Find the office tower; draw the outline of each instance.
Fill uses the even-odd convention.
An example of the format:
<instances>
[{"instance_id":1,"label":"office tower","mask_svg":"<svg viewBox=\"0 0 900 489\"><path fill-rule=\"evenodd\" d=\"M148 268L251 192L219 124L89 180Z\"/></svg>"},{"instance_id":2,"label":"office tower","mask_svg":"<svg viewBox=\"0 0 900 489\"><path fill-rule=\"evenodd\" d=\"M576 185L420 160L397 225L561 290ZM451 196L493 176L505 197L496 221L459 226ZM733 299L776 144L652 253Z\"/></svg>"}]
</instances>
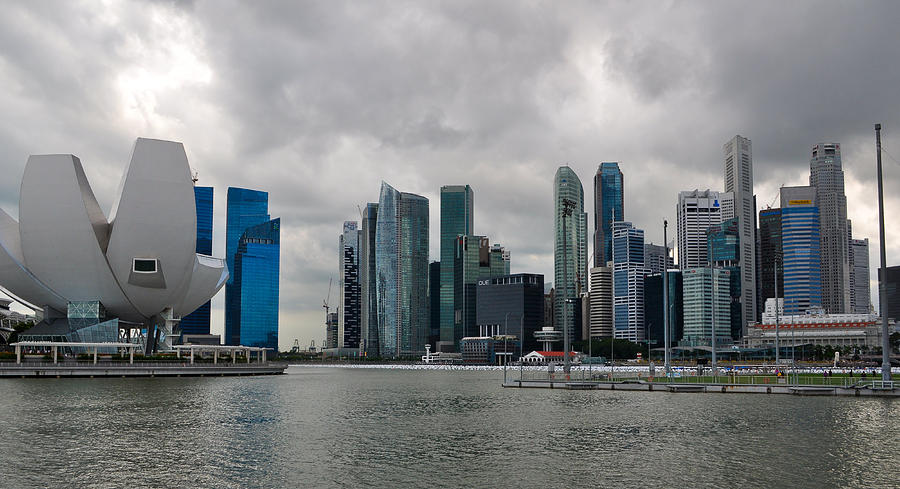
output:
<instances>
[{"instance_id":1,"label":"office tower","mask_svg":"<svg viewBox=\"0 0 900 489\"><path fill-rule=\"evenodd\" d=\"M207 255L212 255L213 202L213 187L195 187L194 190L197 219L196 253ZM206 335L210 334L210 312L211 306L209 300L191 313L183 317L180 322L181 334L201 334Z\"/></svg>"},{"instance_id":2,"label":"office tower","mask_svg":"<svg viewBox=\"0 0 900 489\"><path fill-rule=\"evenodd\" d=\"M477 301L476 288L477 284L495 278L509 275L509 255L503 248L496 245L492 247L487 237L471 235L462 235L457 237L456 248L453 259L454 267L454 303L456 308L454 312L454 329L453 346L455 351L459 351L459 342L463 337L477 335L476 321Z\"/></svg>"},{"instance_id":3,"label":"office tower","mask_svg":"<svg viewBox=\"0 0 900 489\"><path fill-rule=\"evenodd\" d=\"M682 270L683 296L683 338L681 342L682 346L711 346L712 330L714 327L717 346L732 344L730 296L731 271L723 268L700 267Z\"/></svg>"},{"instance_id":4,"label":"office tower","mask_svg":"<svg viewBox=\"0 0 900 489\"><path fill-rule=\"evenodd\" d=\"M470 235L474 233L474 194L472 188L468 185L450 185L441 187L441 203L440 256L441 269L440 286L440 322L441 338L440 343L435 347L436 351L451 352L457 351L453 345L459 345L455 340L454 313L458 306L454 303L454 279L453 270L455 249L458 235Z\"/></svg>"},{"instance_id":5,"label":"office tower","mask_svg":"<svg viewBox=\"0 0 900 489\"><path fill-rule=\"evenodd\" d=\"M617 162L604 162L599 166L594 178L594 258L593 267L604 267L607 262L612 260L612 251L611 246L612 240L611 225L612 221L624 221L624 187L623 176Z\"/></svg>"},{"instance_id":6,"label":"office tower","mask_svg":"<svg viewBox=\"0 0 900 489\"><path fill-rule=\"evenodd\" d=\"M870 310L869 260L869 244L868 239L851 239L849 247L850 261L850 266L851 313L856 314L868 314Z\"/></svg>"},{"instance_id":7,"label":"office tower","mask_svg":"<svg viewBox=\"0 0 900 489\"><path fill-rule=\"evenodd\" d=\"M326 316L326 340L324 348L333 349L338 347L338 312L329 312Z\"/></svg>"},{"instance_id":8,"label":"office tower","mask_svg":"<svg viewBox=\"0 0 900 489\"><path fill-rule=\"evenodd\" d=\"M587 243L586 239L587 215L584 211L583 186L575 173L569 166L562 166L557 170L554 181L555 228L554 259L554 285L555 289L554 304L555 321L557 329L568 332L570 341L576 340L575 333L580 330L575 321L580 309L575 301L563 307L565 301L578 299L582 291L587 291ZM571 214L565 217L563 200L571 201L573 205ZM566 318L562 318L565 310Z\"/></svg>"},{"instance_id":9,"label":"office tower","mask_svg":"<svg viewBox=\"0 0 900 489\"><path fill-rule=\"evenodd\" d=\"M781 208L770 208L759 211L759 228L758 237L759 241L758 284L758 315L764 308L765 300L776 297L775 291L777 282L778 297L783 297L784 285L783 278L781 220ZM761 316L756 319L761 321Z\"/></svg>"},{"instance_id":10,"label":"office tower","mask_svg":"<svg viewBox=\"0 0 900 489\"><path fill-rule=\"evenodd\" d=\"M613 262L609 261L605 266L590 268L590 338L598 338L611 337L613 333L613 303L614 299L613 292Z\"/></svg>"},{"instance_id":11,"label":"office tower","mask_svg":"<svg viewBox=\"0 0 900 489\"><path fill-rule=\"evenodd\" d=\"M510 335L522 340L524 345L521 351L526 352L539 349L538 343L534 337L534 332L541 329L544 317L543 275L535 274L513 274L480 281L476 289L477 304L476 309L477 336ZM519 350L517 344L515 350Z\"/></svg>"},{"instance_id":12,"label":"office tower","mask_svg":"<svg viewBox=\"0 0 900 489\"><path fill-rule=\"evenodd\" d=\"M703 191L696 190L680 192L677 211L678 264L680 269L698 268L708 266L706 230L711 226L720 223L722 219L722 207L719 192L707 190Z\"/></svg>"},{"instance_id":13,"label":"office tower","mask_svg":"<svg viewBox=\"0 0 900 489\"><path fill-rule=\"evenodd\" d=\"M847 208L842 167L840 145L835 143L819 143L812 148L810 162L810 186L815 188L820 226L821 280L821 304L826 313L835 314L846 313L849 308L850 297L849 282L849 265Z\"/></svg>"},{"instance_id":14,"label":"office tower","mask_svg":"<svg viewBox=\"0 0 900 489\"><path fill-rule=\"evenodd\" d=\"M427 341L430 346L431 344L432 351L435 351L436 346L440 339L440 262L434 261L429 264L428 302L429 304L429 333Z\"/></svg>"},{"instance_id":15,"label":"office tower","mask_svg":"<svg viewBox=\"0 0 900 489\"><path fill-rule=\"evenodd\" d=\"M280 217L248 228L240 237L234 259L234 281L232 285L237 302L231 304L237 308L233 311L232 333L238 335L235 344L271 348L278 352L279 287L280 265Z\"/></svg>"},{"instance_id":16,"label":"office tower","mask_svg":"<svg viewBox=\"0 0 900 489\"><path fill-rule=\"evenodd\" d=\"M662 274L654 274L644 277L644 309L645 329L647 337L652 343L658 347L664 346L664 300L663 293L664 283ZM683 337L683 290L682 273L678 270L669 270L668 280L669 294L668 300L670 333L670 346L676 345Z\"/></svg>"},{"instance_id":17,"label":"office tower","mask_svg":"<svg viewBox=\"0 0 900 489\"><path fill-rule=\"evenodd\" d=\"M721 223L710 227L707 231L708 255L711 267L725 269L730 271L730 282L729 286L730 302L729 306L730 314L731 336L735 341L744 335L743 327L745 323L743 319L742 294L741 266L742 250L740 239L741 228L739 218L732 218Z\"/></svg>"},{"instance_id":18,"label":"office tower","mask_svg":"<svg viewBox=\"0 0 900 489\"><path fill-rule=\"evenodd\" d=\"M341 348L355 349L359 347L361 338L360 323L361 325L359 266L360 238L357 222L353 221L345 221L343 225L343 231L339 238L339 258L338 281L339 300L338 317L338 337Z\"/></svg>"},{"instance_id":19,"label":"office tower","mask_svg":"<svg viewBox=\"0 0 900 489\"><path fill-rule=\"evenodd\" d=\"M378 210L378 203L368 203L363 213L361 226L360 243L360 265L359 263L361 318L360 324L361 334L361 348L365 354L375 356L379 355L377 309L375 257L376 243L376 229Z\"/></svg>"},{"instance_id":20,"label":"office tower","mask_svg":"<svg viewBox=\"0 0 900 489\"><path fill-rule=\"evenodd\" d=\"M490 250L490 273L491 277L498 277L506 275L510 275L510 252L504 248L499 244L493 244Z\"/></svg>"},{"instance_id":21,"label":"office tower","mask_svg":"<svg viewBox=\"0 0 900 489\"><path fill-rule=\"evenodd\" d=\"M376 284L379 348L381 357L395 357L421 355L424 351L429 319L427 291L429 268L428 254L429 220L428 199L412 193L400 192L383 182L381 187L376 228Z\"/></svg>"},{"instance_id":22,"label":"office tower","mask_svg":"<svg viewBox=\"0 0 900 489\"><path fill-rule=\"evenodd\" d=\"M748 322L755 321L757 314L756 289L757 277L755 245L756 211L753 188L752 145L750 139L737 135L723 145L725 159L725 192L733 194L734 209L733 216L738 218L740 255L739 260L741 303L743 322L740 333L745 335Z\"/></svg>"},{"instance_id":23,"label":"office tower","mask_svg":"<svg viewBox=\"0 0 900 489\"><path fill-rule=\"evenodd\" d=\"M802 314L811 308L820 308L822 304L820 237L819 208L816 201L817 193L815 187L781 187L781 198L782 244L784 271L784 308L786 315Z\"/></svg>"},{"instance_id":24,"label":"office tower","mask_svg":"<svg viewBox=\"0 0 900 489\"><path fill-rule=\"evenodd\" d=\"M229 187L227 191L226 238L226 260L230 274L229 278L226 283L225 310L225 344L234 345L240 344L240 330L237 324L241 309L240 298L234 286L236 277L235 268L235 258L241 237L248 228L270 221L268 210L268 192L241 188Z\"/></svg>"},{"instance_id":25,"label":"office tower","mask_svg":"<svg viewBox=\"0 0 900 489\"><path fill-rule=\"evenodd\" d=\"M614 338L637 341L645 339L643 308L644 308L643 279L646 274L644 263L644 231L633 227L632 223L620 221L613 223L613 278L614 300Z\"/></svg>"},{"instance_id":26,"label":"office tower","mask_svg":"<svg viewBox=\"0 0 900 489\"><path fill-rule=\"evenodd\" d=\"M674 259L671 254L667 255L666 247L662 245L655 245L651 243L644 244L644 262L648 274L660 274L665 270L674 268Z\"/></svg>"},{"instance_id":27,"label":"office tower","mask_svg":"<svg viewBox=\"0 0 900 489\"><path fill-rule=\"evenodd\" d=\"M889 319L897 321L900 320L900 266L892 266L886 268L884 284L887 298L886 303L879 306L881 316L887 315ZM882 271L880 267L877 274L880 281L882 278Z\"/></svg>"}]
</instances>

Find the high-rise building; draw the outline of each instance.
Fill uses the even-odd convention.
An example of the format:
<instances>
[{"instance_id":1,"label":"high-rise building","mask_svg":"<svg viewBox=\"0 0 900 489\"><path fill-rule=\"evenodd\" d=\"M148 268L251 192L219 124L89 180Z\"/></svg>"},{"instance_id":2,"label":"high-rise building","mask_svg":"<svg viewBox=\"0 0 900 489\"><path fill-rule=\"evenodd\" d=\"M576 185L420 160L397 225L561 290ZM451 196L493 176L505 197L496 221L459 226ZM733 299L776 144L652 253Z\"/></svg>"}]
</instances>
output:
<instances>
[{"instance_id":1,"label":"high-rise building","mask_svg":"<svg viewBox=\"0 0 900 489\"><path fill-rule=\"evenodd\" d=\"M538 349L538 343L534 337L534 332L541 329L544 313L543 275L533 274L513 274L479 281L476 291L477 300L476 313L477 331L472 333L479 336L510 335L522 340L523 344L522 352L526 352ZM519 350L517 344L515 349Z\"/></svg>"},{"instance_id":2,"label":"high-rise building","mask_svg":"<svg viewBox=\"0 0 900 489\"><path fill-rule=\"evenodd\" d=\"M743 310L741 300L741 269L742 249L740 239L740 219L736 217L710 227L707 232L708 248L708 255L711 267L725 269L730 271L730 282L729 286L730 302L729 306L730 314L731 335L733 339L738 340L743 334Z\"/></svg>"},{"instance_id":3,"label":"high-rise building","mask_svg":"<svg viewBox=\"0 0 900 489\"><path fill-rule=\"evenodd\" d=\"M757 314L756 289L756 258L755 247L756 209L753 191L752 146L750 139L737 135L723 145L725 159L724 172L725 193L733 193L734 217L738 218L740 255L738 264L740 275L740 304L742 311L743 322L741 326L741 335L746 334L747 323L755 321Z\"/></svg>"},{"instance_id":4,"label":"high-rise building","mask_svg":"<svg viewBox=\"0 0 900 489\"><path fill-rule=\"evenodd\" d=\"M787 315L803 314L811 308L820 308L822 303L819 207L816 202L817 194L815 187L781 187L781 198L782 244L784 272L784 310Z\"/></svg>"},{"instance_id":5,"label":"high-rise building","mask_svg":"<svg viewBox=\"0 0 900 489\"><path fill-rule=\"evenodd\" d=\"M440 261L441 265L440 288L440 321L441 339L435 351L453 352L458 343L455 339L455 328L454 313L458 306L454 302L454 257L458 235L470 235L474 233L474 194L472 188L468 185L451 185L441 187L441 196Z\"/></svg>"},{"instance_id":6,"label":"high-rise building","mask_svg":"<svg viewBox=\"0 0 900 489\"><path fill-rule=\"evenodd\" d=\"M360 232L356 221L345 221L343 225L343 231L339 238L339 258L338 281L339 300L338 317L338 335L341 348L355 349L359 347L361 339L360 325L361 321L360 283L359 276Z\"/></svg>"},{"instance_id":7,"label":"high-rise building","mask_svg":"<svg viewBox=\"0 0 900 489\"><path fill-rule=\"evenodd\" d=\"M730 290L731 284L731 271L723 268L700 267L682 270L683 292L683 338L680 344L687 346L711 346L712 332L714 328L717 347L732 343L731 326Z\"/></svg>"},{"instance_id":8,"label":"high-rise building","mask_svg":"<svg viewBox=\"0 0 900 489\"><path fill-rule=\"evenodd\" d=\"M765 300L776 297L776 280L777 284L778 297L783 297L784 285L783 278L781 222L781 208L770 208L759 211L759 227L758 236L759 242L758 281L758 299L757 310L759 316L764 308ZM762 317L757 317L758 322Z\"/></svg>"},{"instance_id":9,"label":"high-rise building","mask_svg":"<svg viewBox=\"0 0 900 489\"><path fill-rule=\"evenodd\" d=\"M234 286L236 277L235 266L235 258L238 248L240 239L248 228L270 221L268 210L268 192L241 188L229 187L227 191L226 238L226 260L230 275L225 287L226 291L225 300L225 334L224 343L231 345L240 345L240 330L237 324L241 310L240 297Z\"/></svg>"},{"instance_id":10,"label":"high-rise building","mask_svg":"<svg viewBox=\"0 0 900 489\"><path fill-rule=\"evenodd\" d=\"M459 351L460 340L464 337L476 335L477 284L495 278L509 275L509 254L500 245L490 246L488 238L483 236L467 235L459 235L456 241L456 251L453 258L454 268L454 302L456 309L454 313L454 329L453 346L455 351Z\"/></svg>"},{"instance_id":11,"label":"high-rise building","mask_svg":"<svg viewBox=\"0 0 900 489\"><path fill-rule=\"evenodd\" d=\"M594 260L593 267L604 267L607 262L612 260L612 221L624 221L624 185L623 176L617 162L604 162L599 166L594 178Z\"/></svg>"},{"instance_id":12,"label":"high-rise building","mask_svg":"<svg viewBox=\"0 0 900 489\"><path fill-rule=\"evenodd\" d=\"M849 247L850 261L850 291L851 289L850 304L851 308L850 313L857 314L868 314L870 310L871 298L869 280L869 243L867 238L865 239L851 239Z\"/></svg>"},{"instance_id":13,"label":"high-rise building","mask_svg":"<svg viewBox=\"0 0 900 489\"><path fill-rule=\"evenodd\" d=\"M900 266L892 266L886 268L886 272L884 281L884 285L887 299L884 304L879 305L881 316L887 315L888 318L896 321L900 321ZM882 269L878 268L878 277L880 281L882 278Z\"/></svg>"},{"instance_id":14,"label":"high-rise building","mask_svg":"<svg viewBox=\"0 0 900 489\"><path fill-rule=\"evenodd\" d=\"M434 261L429 264L428 302L429 304L429 332L427 340L428 344L434 349L440 340L440 262Z\"/></svg>"},{"instance_id":15,"label":"high-rise building","mask_svg":"<svg viewBox=\"0 0 900 489\"><path fill-rule=\"evenodd\" d=\"M651 343L660 347L664 346L664 340L665 336L664 329L665 320L664 315L664 298L663 294L664 284L662 273L658 274L648 275L644 278L644 315L646 336ZM668 270L668 281L669 295L668 299L670 336L670 346L675 345L683 338L683 290L682 273L678 270Z\"/></svg>"},{"instance_id":16,"label":"high-rise building","mask_svg":"<svg viewBox=\"0 0 900 489\"><path fill-rule=\"evenodd\" d=\"M379 352L378 335L378 319L377 308L375 256L376 244L376 229L378 210L378 203L368 203L363 213L361 226L360 243L359 275L360 279L360 310L361 348L365 355L377 356Z\"/></svg>"},{"instance_id":17,"label":"high-rise building","mask_svg":"<svg viewBox=\"0 0 900 489\"><path fill-rule=\"evenodd\" d=\"M810 186L815 188L820 226L821 280L821 304L826 313L835 314L847 313L850 304L848 235L847 206L844 188L844 177L842 167L840 145L836 143L819 143L812 148L810 162Z\"/></svg>"},{"instance_id":18,"label":"high-rise building","mask_svg":"<svg viewBox=\"0 0 900 489\"><path fill-rule=\"evenodd\" d=\"M544 316L543 327L550 327L556 329L555 320L555 313L554 309L555 303L555 290L551 287L548 291L544 293Z\"/></svg>"},{"instance_id":19,"label":"high-rise building","mask_svg":"<svg viewBox=\"0 0 900 489\"><path fill-rule=\"evenodd\" d=\"M678 264L680 269L698 268L708 266L706 230L711 226L718 224L722 221L722 204L719 192L707 190L703 191L696 190L680 192L677 213Z\"/></svg>"},{"instance_id":20,"label":"high-rise building","mask_svg":"<svg viewBox=\"0 0 900 489\"><path fill-rule=\"evenodd\" d=\"M554 203L555 207L554 230L555 235L554 252L554 275L555 299L554 308L556 327L570 335L570 340L575 340L575 334L582 328L574 321L579 314L580 307L577 301L565 305L565 301L579 299L582 292L587 290L587 215L584 211L584 202L583 187L576 173L569 166L562 166L557 170L554 181ZM571 215L565 216L563 203L567 199L574 204ZM565 235L563 230L565 221Z\"/></svg>"},{"instance_id":21,"label":"high-rise building","mask_svg":"<svg viewBox=\"0 0 900 489\"><path fill-rule=\"evenodd\" d=\"M495 243L490 250L490 273L491 277L498 277L508 275L510 275L510 252L500 245Z\"/></svg>"},{"instance_id":22,"label":"high-rise building","mask_svg":"<svg viewBox=\"0 0 900 489\"><path fill-rule=\"evenodd\" d=\"M194 190L197 219L196 253L207 255L212 255L213 202L213 187L199 187L195 186ZM183 317L180 322L181 335L190 334L199 334L206 335L210 334L210 321L211 305L209 301L191 313Z\"/></svg>"},{"instance_id":23,"label":"high-rise building","mask_svg":"<svg viewBox=\"0 0 900 489\"><path fill-rule=\"evenodd\" d=\"M644 244L644 263L648 274L660 274L665 270L674 268L674 259L671 254L667 253L667 247L662 245L655 245L651 243Z\"/></svg>"},{"instance_id":24,"label":"high-rise building","mask_svg":"<svg viewBox=\"0 0 900 489\"><path fill-rule=\"evenodd\" d=\"M233 311L232 334L237 336L235 344L271 348L278 352L279 287L280 267L280 217L272 220L247 228L239 239L237 250L234 257L234 281L232 285L237 302L231 305L237 309Z\"/></svg>"},{"instance_id":25,"label":"high-rise building","mask_svg":"<svg viewBox=\"0 0 900 489\"><path fill-rule=\"evenodd\" d=\"M338 312L328 312L326 316L326 339L324 348L333 349L338 347Z\"/></svg>"},{"instance_id":26,"label":"high-rise building","mask_svg":"<svg viewBox=\"0 0 900 489\"><path fill-rule=\"evenodd\" d=\"M376 284L379 350L382 357L414 356L423 354L429 325L427 287L429 275L428 246L429 234L429 207L427 198L412 193L400 192L383 182L381 188L376 229Z\"/></svg>"},{"instance_id":27,"label":"high-rise building","mask_svg":"<svg viewBox=\"0 0 900 489\"><path fill-rule=\"evenodd\" d=\"M623 221L613 222L613 282L614 334L615 338L636 341L645 339L644 322L644 301L643 288L646 271L644 264L644 231L633 227L632 223Z\"/></svg>"},{"instance_id":28,"label":"high-rise building","mask_svg":"<svg viewBox=\"0 0 900 489\"><path fill-rule=\"evenodd\" d=\"M611 337L613 333L613 323L614 319L613 312L613 262L609 261L605 266L590 268L590 338L598 338Z\"/></svg>"}]
</instances>

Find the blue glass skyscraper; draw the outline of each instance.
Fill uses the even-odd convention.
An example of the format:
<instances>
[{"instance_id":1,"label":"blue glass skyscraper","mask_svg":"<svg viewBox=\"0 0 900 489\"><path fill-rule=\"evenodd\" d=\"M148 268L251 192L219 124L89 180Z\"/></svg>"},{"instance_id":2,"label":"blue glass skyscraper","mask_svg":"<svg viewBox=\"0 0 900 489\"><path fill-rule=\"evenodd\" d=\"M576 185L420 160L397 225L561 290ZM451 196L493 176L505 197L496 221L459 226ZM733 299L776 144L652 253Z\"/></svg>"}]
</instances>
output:
<instances>
[{"instance_id":1,"label":"blue glass skyscraper","mask_svg":"<svg viewBox=\"0 0 900 489\"><path fill-rule=\"evenodd\" d=\"M781 210L784 296L784 312L789 315L805 313L809 308L820 308L822 304L822 278L820 248L820 231L819 210L816 199L817 195L815 187L782 187L781 192Z\"/></svg>"},{"instance_id":2,"label":"blue glass skyscraper","mask_svg":"<svg viewBox=\"0 0 900 489\"><path fill-rule=\"evenodd\" d=\"M239 188L229 187L227 193L226 240L226 260L230 274L229 280L226 284L225 323L225 334L224 343L233 345L240 344L241 333L239 325L239 316L241 312L241 298L238 290L234 286L237 275L235 269L235 257L238 250L240 239L248 228L270 221L268 210L268 192Z\"/></svg>"},{"instance_id":3,"label":"blue glass skyscraper","mask_svg":"<svg viewBox=\"0 0 900 489\"><path fill-rule=\"evenodd\" d=\"M599 166L594 178L594 267L606 266L607 261L612 261L612 221L624 221L624 178L617 162L604 162Z\"/></svg>"},{"instance_id":4,"label":"blue glass skyscraper","mask_svg":"<svg viewBox=\"0 0 900 489\"><path fill-rule=\"evenodd\" d=\"M213 202L214 187L194 187L197 221L196 253L207 255L212 255ZM210 302L208 301L195 311L181 318L180 326L182 334L210 334Z\"/></svg>"},{"instance_id":5,"label":"blue glass skyscraper","mask_svg":"<svg viewBox=\"0 0 900 489\"><path fill-rule=\"evenodd\" d=\"M236 314L233 318L233 323L238 339L237 344L278 349L278 322L280 259L280 219L276 219L247 228L240 238L234 260L235 265L232 289L237 302L234 306Z\"/></svg>"},{"instance_id":6,"label":"blue glass skyscraper","mask_svg":"<svg viewBox=\"0 0 900 489\"><path fill-rule=\"evenodd\" d=\"M382 183L376 227L376 284L379 348L381 357L413 356L423 353L429 326L428 299L427 291L429 274L429 212L428 199L411 193L401 193L386 183Z\"/></svg>"}]
</instances>

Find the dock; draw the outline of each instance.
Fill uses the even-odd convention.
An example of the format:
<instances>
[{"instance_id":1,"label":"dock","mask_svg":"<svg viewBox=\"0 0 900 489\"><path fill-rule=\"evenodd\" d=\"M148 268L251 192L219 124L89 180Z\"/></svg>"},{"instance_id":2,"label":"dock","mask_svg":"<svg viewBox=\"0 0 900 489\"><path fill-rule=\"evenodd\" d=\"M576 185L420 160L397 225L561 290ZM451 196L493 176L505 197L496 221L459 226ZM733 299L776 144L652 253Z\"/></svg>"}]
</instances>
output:
<instances>
[{"instance_id":1,"label":"dock","mask_svg":"<svg viewBox=\"0 0 900 489\"><path fill-rule=\"evenodd\" d=\"M110 362L102 362L95 364L80 362L62 363L40 362L24 362L20 364L0 364L0 378L75 378L132 377L210 377L276 375L283 374L288 364L276 363L229 364L225 363L214 364L155 362L138 363Z\"/></svg>"},{"instance_id":2,"label":"dock","mask_svg":"<svg viewBox=\"0 0 900 489\"><path fill-rule=\"evenodd\" d=\"M533 388L573 390L639 391L673 393L715 393L782 394L804 396L836 396L900 398L900 382L896 386L893 382L871 381L845 385L796 385L784 384L704 383L651 382L646 380L596 381L553 379L538 379L528 380L510 379L501 385L506 388Z\"/></svg>"}]
</instances>

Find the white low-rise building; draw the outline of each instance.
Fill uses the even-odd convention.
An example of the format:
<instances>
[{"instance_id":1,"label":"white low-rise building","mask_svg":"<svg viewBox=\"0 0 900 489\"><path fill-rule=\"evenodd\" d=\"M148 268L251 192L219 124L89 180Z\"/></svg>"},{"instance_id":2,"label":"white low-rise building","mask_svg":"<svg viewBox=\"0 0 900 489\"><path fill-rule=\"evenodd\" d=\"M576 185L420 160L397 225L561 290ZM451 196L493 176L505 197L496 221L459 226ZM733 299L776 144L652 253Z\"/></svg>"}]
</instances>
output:
<instances>
[{"instance_id":1,"label":"white low-rise building","mask_svg":"<svg viewBox=\"0 0 900 489\"><path fill-rule=\"evenodd\" d=\"M794 345L829 345L835 347L849 346L870 347L881 347L881 319L875 314L826 314L819 312L800 315L782 315L783 307L783 299L778 299L777 331L779 346L786 347ZM749 326L746 342L749 348L775 346L776 336L776 323L775 300L770 298L766 302L761 323L754 323Z\"/></svg>"}]
</instances>

